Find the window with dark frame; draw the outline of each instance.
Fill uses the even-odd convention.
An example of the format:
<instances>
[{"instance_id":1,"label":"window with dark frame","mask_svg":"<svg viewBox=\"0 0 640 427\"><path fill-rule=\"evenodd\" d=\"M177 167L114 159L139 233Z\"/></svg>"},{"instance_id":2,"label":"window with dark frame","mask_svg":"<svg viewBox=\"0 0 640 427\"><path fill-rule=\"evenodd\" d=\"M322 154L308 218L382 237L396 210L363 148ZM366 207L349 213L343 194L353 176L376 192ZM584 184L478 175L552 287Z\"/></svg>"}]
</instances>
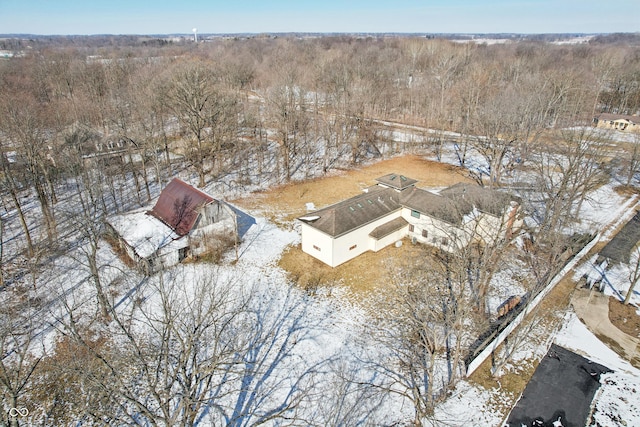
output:
<instances>
[{"instance_id":1,"label":"window with dark frame","mask_svg":"<svg viewBox=\"0 0 640 427\"><path fill-rule=\"evenodd\" d=\"M427 238L428 236L428 231L425 229L423 229L421 233L422 233L422 237Z\"/></svg>"},{"instance_id":2,"label":"window with dark frame","mask_svg":"<svg viewBox=\"0 0 640 427\"><path fill-rule=\"evenodd\" d=\"M190 248L188 247L183 247L185 248L180 248L178 251L178 262L182 262L185 259L190 255Z\"/></svg>"},{"instance_id":3,"label":"window with dark frame","mask_svg":"<svg viewBox=\"0 0 640 427\"><path fill-rule=\"evenodd\" d=\"M409 232L414 232L415 228L414 225L410 224L409 227Z\"/></svg>"},{"instance_id":4,"label":"window with dark frame","mask_svg":"<svg viewBox=\"0 0 640 427\"><path fill-rule=\"evenodd\" d=\"M420 212L416 210L412 210L411 212L411 216L416 218L420 218Z\"/></svg>"}]
</instances>

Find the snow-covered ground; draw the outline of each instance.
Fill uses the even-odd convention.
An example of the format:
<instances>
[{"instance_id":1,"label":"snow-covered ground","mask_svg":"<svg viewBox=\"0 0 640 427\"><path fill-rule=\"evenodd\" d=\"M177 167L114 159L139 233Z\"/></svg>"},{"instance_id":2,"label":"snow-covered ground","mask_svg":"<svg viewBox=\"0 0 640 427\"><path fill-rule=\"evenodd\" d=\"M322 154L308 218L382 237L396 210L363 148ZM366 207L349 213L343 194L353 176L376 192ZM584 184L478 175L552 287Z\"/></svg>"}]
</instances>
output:
<instances>
[{"instance_id":1,"label":"snow-covered ground","mask_svg":"<svg viewBox=\"0 0 640 427\"><path fill-rule=\"evenodd\" d=\"M526 346L515 355L509 365L508 369L518 369L518 364L534 358L542 359L552 342L577 353L587 358L610 368L613 372L602 375L600 388L594 399L594 413L591 425L608 426L640 426L640 371L622 359L592 334L573 312L568 312L565 316L561 329L539 345ZM500 388L498 379L498 387L488 390L467 381L461 381L448 399L438 407L433 425L439 427L468 427L501 426L508 414L504 413L505 406L511 406L512 398Z\"/></svg>"},{"instance_id":2,"label":"snow-covered ground","mask_svg":"<svg viewBox=\"0 0 640 427\"><path fill-rule=\"evenodd\" d=\"M632 197L625 201L621 200L621 197L614 192L609 184L593 192L595 197L586 204L581 224L585 230L594 229L599 230L598 223L603 224L607 222L600 222L609 218L610 223L613 217L619 219L603 232L603 238L608 239L613 238L613 233L621 227L635 215L638 201L638 197ZM636 250L631 255L630 264L616 264L606 268L596 265L598 254L594 255L591 259L584 263L575 271L574 280L584 277L589 277L591 283L602 281L604 295L612 296L620 300L625 298L632 282L631 279L634 275L634 271L639 261L640 252ZM636 289L630 300L631 303L640 306L640 289ZM611 214L617 212L615 216Z\"/></svg>"},{"instance_id":3,"label":"snow-covered ground","mask_svg":"<svg viewBox=\"0 0 640 427\"><path fill-rule=\"evenodd\" d=\"M602 386L595 400L595 410L594 420L604 426L625 425L613 422L616 418L627 421L627 426L640 425L640 399L631 391L640 390L640 371L624 361L595 337L577 318L574 313L568 312L565 317L562 327L556 335L523 346L504 369L510 370L517 369L518 364L529 360L542 358L553 341L615 371L601 377ZM487 390L464 380L459 383L446 401L438 407L432 425L437 426L498 426L507 415L504 411L513 401L514 397L504 393L499 387ZM318 305L314 312L330 320L323 323L323 331L316 339L316 343L310 351L323 353L325 357L341 353L353 351L351 340L361 329L366 314L347 299L333 293L330 297L316 301ZM249 274L272 277L283 281L283 272L273 263L287 245L298 242L299 238L297 233L280 229L262 218L257 218L257 223L250 231L240 250L241 256L238 266ZM591 201L585 208L584 224L590 223L590 227L601 226L615 218L624 204L621 197L611 192L611 188L604 187L592 195ZM517 260L514 265L496 275L496 281L504 284L505 294L494 297L496 305L500 299L519 289ZM407 414L407 408L391 407L384 412L395 412Z\"/></svg>"},{"instance_id":4,"label":"snow-covered ground","mask_svg":"<svg viewBox=\"0 0 640 427\"><path fill-rule=\"evenodd\" d=\"M596 420L603 426L624 425L614 419L625 420L627 426L640 425L640 404L634 394L640 387L640 372L621 359L599 341L572 313L568 313L561 330L553 337L523 346L505 370L517 369L517 365L533 358L541 358L552 341L613 369L613 373L602 376L602 388L596 399ZM308 363L319 360L333 360L339 355L343 366L358 363L354 354L368 350L363 348L361 336L367 313L346 297L334 291L304 299L302 290L294 289L298 303L306 303L305 315L314 328L313 339L309 339L296 348L300 359ZM275 264L285 247L299 242L299 234L291 229L283 230L255 212L256 223L250 228L238 250L239 259L235 263L236 251L230 251L221 266L215 267L217 275L239 278L239 283L255 284L260 287L259 292L273 295L281 291L291 289L284 271ZM434 426L498 426L505 417L504 408L510 406L514 398L504 393L499 386L488 391L467 381L461 381L446 401L436 409ZM59 291L57 297L72 301L75 306L86 305L88 310L96 310L93 304L85 304L96 299L80 252L76 251L77 256L60 258L39 280L40 286ZM616 217L625 206L624 199L614 192L612 183L596 190L582 208L580 225L576 231L593 232ZM525 269L515 259L508 269L500 270L494 278L495 291L489 305L494 308L512 294L521 294L524 290L518 276ZM376 424L388 425L411 417L412 410L399 399L387 399L383 407L375 408ZM144 279L131 272L129 278L113 305L124 307L134 303L134 299L143 296L151 303L154 297L144 285ZM126 269L105 243L100 250L99 257L102 265L113 266L102 270L107 282ZM455 148L451 144L444 149L442 159L455 165L459 163ZM209 273L209 266L195 265L175 267L195 275ZM63 318L64 314L53 304L43 308L43 313ZM471 164L482 161L469 151L467 161ZM396 141L405 138L410 132L395 131ZM52 340L54 331L44 331L46 339ZM625 277L626 272L619 272L620 277Z\"/></svg>"},{"instance_id":5,"label":"snow-covered ground","mask_svg":"<svg viewBox=\"0 0 640 427\"><path fill-rule=\"evenodd\" d=\"M599 255L595 255L578 269L573 278L577 280L582 277L589 277L590 283L599 283L604 294L615 298L621 301L624 300L632 283L631 278L636 275L635 270L639 253L632 253L631 262L628 264L615 264L607 268L597 266L596 261ZM640 308L640 287L636 286L629 302ZM640 309L636 312L640 315Z\"/></svg>"},{"instance_id":6,"label":"snow-covered ground","mask_svg":"<svg viewBox=\"0 0 640 427\"><path fill-rule=\"evenodd\" d=\"M596 411L594 419L604 426L622 425L611 421L617 418L626 420L628 425L640 425L640 406L630 390L638 390L640 386L640 372L622 360L589 332L573 313L568 313L561 329L556 335L523 346L504 369L509 370L517 369L518 364L543 357L552 342L578 352L586 357L611 368L614 372L602 376L602 386L596 398ZM327 298L320 296L314 300L314 306L306 315L322 317L321 330L312 342L304 344L304 351L314 353L319 357L331 358L338 354L344 355L363 350L356 348L357 336L361 331L367 314L349 300L333 292ZM230 264L223 268L239 270L247 281L261 281L273 285L287 286L285 273L274 264L286 246L300 242L297 232L279 228L267 220L256 215L256 223L249 231L239 249L240 259L234 266ZM512 405L515 397L505 393L499 386L488 391L463 379L456 387L449 398L437 408L432 425L437 426L498 426L506 417L505 409ZM613 184L604 186L593 192L582 207L581 220L574 232L592 232L600 229L619 215L621 211L629 207L623 197L614 192ZM514 261L513 265L497 273L494 282L503 284L489 304L497 305L512 294L524 291L518 277L518 262ZM411 411L399 400L389 400L377 415L388 422L411 417ZM443 152L443 160L457 165L458 160L455 150L450 149ZM229 262L236 257L231 253L226 256Z\"/></svg>"}]
</instances>

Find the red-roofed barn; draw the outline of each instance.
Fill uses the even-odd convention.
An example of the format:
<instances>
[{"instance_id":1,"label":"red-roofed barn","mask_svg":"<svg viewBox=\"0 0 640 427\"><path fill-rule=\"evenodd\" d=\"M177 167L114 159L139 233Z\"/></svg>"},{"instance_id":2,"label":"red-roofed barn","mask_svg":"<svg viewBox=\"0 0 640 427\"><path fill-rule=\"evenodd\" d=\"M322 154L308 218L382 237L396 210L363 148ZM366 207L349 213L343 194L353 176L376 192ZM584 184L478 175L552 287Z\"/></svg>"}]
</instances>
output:
<instances>
[{"instance_id":1,"label":"red-roofed barn","mask_svg":"<svg viewBox=\"0 0 640 427\"><path fill-rule=\"evenodd\" d=\"M162 191L152 210L141 209L110 218L108 222L113 232L117 235L120 245L132 260L144 270L150 272L174 265L188 257L201 255L224 242L236 237L236 223L234 210L227 204L214 198L179 179L175 177Z\"/></svg>"}]
</instances>

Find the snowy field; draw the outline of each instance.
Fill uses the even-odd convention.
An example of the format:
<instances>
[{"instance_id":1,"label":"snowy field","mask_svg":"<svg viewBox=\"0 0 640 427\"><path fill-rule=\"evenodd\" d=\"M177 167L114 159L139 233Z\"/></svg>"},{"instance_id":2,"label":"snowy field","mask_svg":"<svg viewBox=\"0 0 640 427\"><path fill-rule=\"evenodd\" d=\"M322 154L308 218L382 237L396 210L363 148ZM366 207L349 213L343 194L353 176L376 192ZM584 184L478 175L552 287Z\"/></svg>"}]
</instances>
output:
<instances>
[{"instance_id":1,"label":"snowy field","mask_svg":"<svg viewBox=\"0 0 640 427\"><path fill-rule=\"evenodd\" d=\"M589 332L573 313L566 313L561 329L556 335L522 347L504 369L517 371L519 363L543 357L552 341L614 370L612 374L602 375L602 386L596 398L594 420L602 426L640 425L640 400L629 390L638 390L640 386L640 372L622 360ZM316 329L313 339L305 343L296 351L302 351L301 360L308 362L340 358L345 363L357 363L352 356L363 351L376 352L375 348L366 348L358 337L362 332L366 319L366 312L333 290L329 296L317 295L305 314ZM244 283L261 283L264 293L289 287L285 274L275 263L286 246L299 243L298 232L279 228L255 212L256 223L249 231L239 249L240 258L237 264L232 265L236 254L228 253L225 265L219 268L229 275L241 276ZM507 417L503 407L512 405L514 397L504 393L499 386L488 391L464 380L459 382L449 398L437 408L434 419L430 421L434 427L475 426L499 426ZM594 232L611 222L635 201L624 202L624 198L613 191L613 183L594 191L582 207L581 221L572 232ZM517 279L524 267L513 261L512 265L497 274L493 283L498 291L490 301L490 306L496 306L510 295L520 293L524 290ZM376 420L384 424L410 419L413 411L399 399L389 399L376 413ZM458 159L454 149L443 152L443 160L457 165ZM480 161L469 156L469 162ZM540 331L547 336L549 331Z\"/></svg>"},{"instance_id":2,"label":"snowy field","mask_svg":"<svg viewBox=\"0 0 640 427\"><path fill-rule=\"evenodd\" d=\"M284 248L299 243L300 237L294 226L283 229L261 216L261 212L249 212L257 220L247 233L238 249L238 261L234 250L228 253L220 266L193 264L176 267L172 274L179 272L191 279L185 281L184 295L190 294L188 283L198 283L197 277L215 275L237 286L237 292L242 293L248 286L262 298L257 304L272 304L297 315L302 315L309 330L293 351L297 365L288 362L278 367L276 374L296 371L320 361L339 361L339 368L352 367L347 373L357 379L368 373L357 369L363 354L374 355L381 349L371 346L363 336L368 319L366 311L336 289L310 296L291 285L284 271L276 265ZM636 393L640 388L640 371L621 359L589 332L573 313L567 312L558 332L538 331L544 339L523 346L505 367L507 371L517 372L518 365L543 357L552 341L614 370L601 378L602 386L596 398L594 420L601 426L640 426L640 399ZM433 420L426 421L435 427L500 426L507 417L503 407L510 407L514 398L502 391L500 385L488 391L465 380L459 382L446 401L438 406ZM49 289L55 297L83 310L95 311L95 290L89 282L81 250L56 260L47 273L38 278L38 288ZM129 309L144 300L149 308L158 303L157 297L144 279L123 265L108 245L102 244L99 251L100 264L107 266L102 271L106 283L117 282L123 271L127 272L125 283L120 286L121 293L113 296L113 305L119 310ZM573 232L591 232L600 230L636 201L626 201L614 191L613 182L594 191L583 205L579 223ZM404 399L390 397L364 405L367 395L350 392L344 403L353 408L352 418L344 425L354 425L372 415L375 425L390 425L411 419L413 410ZM511 295L525 293L520 278L527 273L519 260L512 260L497 273L492 282L494 291L488 303L492 310ZM318 391L329 400L338 377L335 366L331 365L327 375L317 384ZM64 319L66 313L52 299L36 315ZM49 351L54 346L55 329L49 325L42 330L40 336L44 344L43 351ZM452 144L443 150L442 161L459 165L458 153ZM622 270L611 274L622 279L615 287L624 292L623 280L629 273ZM396 131L393 138L399 141L410 137L408 132ZM469 165L480 164L481 160L469 153L467 159Z\"/></svg>"},{"instance_id":3,"label":"snowy field","mask_svg":"<svg viewBox=\"0 0 640 427\"><path fill-rule=\"evenodd\" d=\"M603 375L601 380L602 386L596 397L594 420L602 426L640 425L640 397L632 391L640 390L640 371L624 361L595 337L577 318L571 311L565 315L562 326L555 336L548 337L540 344L526 345L515 354L514 358L504 369L517 369L518 364L533 358L541 359L553 341L558 344L612 369L613 373ZM438 407L432 425L440 427L467 426L499 426L507 416L501 408L513 398L502 393L499 387L487 391L467 381L461 381L448 399ZM328 298L320 298L313 313L324 318L323 329L316 339L312 351L329 358L339 354L349 354L355 352L355 339L362 327L366 314L351 302L334 293ZM283 284L286 280L282 271L274 264L281 252L286 246L300 241L297 233L280 229L262 218L257 218L257 223L250 231L241 249L242 256L237 266L246 274L269 279ZM585 222L589 222L591 227L597 225L601 226L612 220L619 213L621 198L613 197L606 187L594 193L591 204L585 208ZM513 270L509 270L496 277L497 281L511 284L505 287L505 295L516 290L518 285L512 276ZM409 418L410 412L398 402L398 408L386 407L385 413L405 414Z\"/></svg>"}]
</instances>

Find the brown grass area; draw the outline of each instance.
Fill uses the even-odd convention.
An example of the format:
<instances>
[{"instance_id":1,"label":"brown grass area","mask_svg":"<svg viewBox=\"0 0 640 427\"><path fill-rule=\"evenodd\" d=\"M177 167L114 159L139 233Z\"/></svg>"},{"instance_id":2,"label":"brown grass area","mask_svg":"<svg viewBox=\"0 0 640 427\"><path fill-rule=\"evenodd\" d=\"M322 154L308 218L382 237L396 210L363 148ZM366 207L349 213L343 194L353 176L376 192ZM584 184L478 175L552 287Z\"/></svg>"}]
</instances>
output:
<instances>
[{"instance_id":1,"label":"brown grass area","mask_svg":"<svg viewBox=\"0 0 640 427\"><path fill-rule=\"evenodd\" d=\"M428 160L416 155L405 155L385 160L353 170L342 171L334 175L298 182L293 182L267 190L259 192L232 202L244 208L258 210L275 222L287 224L297 217L306 213L306 203L312 202L318 209L362 193L363 189L375 185L375 178L391 173L398 173L417 180L418 187L444 187L460 182L470 182L463 168ZM287 248L278 263L301 287L311 290L320 286L346 286L355 294L363 294L379 288L389 281L389 273L410 254L426 248L406 242L401 248L388 247L376 253L367 252L335 268L330 267L303 252L299 246Z\"/></svg>"},{"instance_id":2,"label":"brown grass area","mask_svg":"<svg viewBox=\"0 0 640 427\"><path fill-rule=\"evenodd\" d=\"M609 318L612 324L625 333L637 338L640 337L640 316L636 313L637 309L635 306L623 304L615 298L609 297Z\"/></svg>"},{"instance_id":3,"label":"brown grass area","mask_svg":"<svg viewBox=\"0 0 640 427\"><path fill-rule=\"evenodd\" d=\"M111 234L105 233L103 236L103 238L110 246L114 252L123 263L130 268L136 267L136 263L130 258L126 252L120 245L117 238Z\"/></svg>"},{"instance_id":4,"label":"brown grass area","mask_svg":"<svg viewBox=\"0 0 640 427\"><path fill-rule=\"evenodd\" d=\"M427 160L415 155L407 155L382 161L353 170L343 171L338 174L300 182L293 182L264 191L255 193L248 197L232 201L240 206L249 209L256 209L264 211L266 216L276 219L288 221L306 213L306 203L313 202L318 209L359 194L366 188L375 184L375 178L391 173L397 173L418 180L417 186L426 187L444 187L460 182L470 182L465 173L465 169L433 161Z\"/></svg>"},{"instance_id":5,"label":"brown grass area","mask_svg":"<svg viewBox=\"0 0 640 427\"><path fill-rule=\"evenodd\" d=\"M640 189L634 186L619 185L614 188L614 191L618 194L622 196L625 196L630 197L634 195L640 194Z\"/></svg>"},{"instance_id":6,"label":"brown grass area","mask_svg":"<svg viewBox=\"0 0 640 427\"><path fill-rule=\"evenodd\" d=\"M312 293L317 287L334 286L345 286L355 295L364 296L371 292L382 288L390 282L392 272L400 268L404 264L417 257L424 258L431 248L423 245L412 245L408 239L404 239L402 247L396 248L393 244L377 252L367 252L345 263L333 268L310 256L302 251L299 245L287 248L278 263L298 285Z\"/></svg>"}]
</instances>

